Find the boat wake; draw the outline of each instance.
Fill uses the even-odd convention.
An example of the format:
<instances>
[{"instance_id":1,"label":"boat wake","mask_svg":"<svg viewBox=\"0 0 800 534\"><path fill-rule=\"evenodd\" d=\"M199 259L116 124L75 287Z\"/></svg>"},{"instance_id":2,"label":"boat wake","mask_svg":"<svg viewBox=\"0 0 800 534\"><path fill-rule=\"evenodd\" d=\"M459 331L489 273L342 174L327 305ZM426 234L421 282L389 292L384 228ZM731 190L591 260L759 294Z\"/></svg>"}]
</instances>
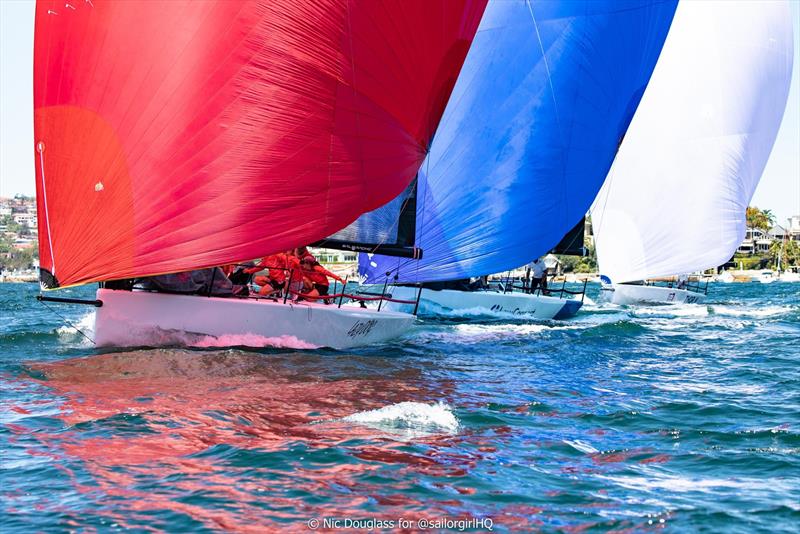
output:
<instances>
[{"instance_id":1,"label":"boat wake","mask_svg":"<svg viewBox=\"0 0 800 534\"><path fill-rule=\"evenodd\" d=\"M81 346L92 346L93 344L90 340L94 340L95 322L95 312L91 311L76 321L69 325L62 326L56 329L56 333L63 342L71 343L75 342Z\"/></svg>"},{"instance_id":2,"label":"boat wake","mask_svg":"<svg viewBox=\"0 0 800 534\"><path fill-rule=\"evenodd\" d=\"M105 331L105 345L121 347L183 347L206 348L238 347L263 348L297 349L302 350L320 348L290 335L267 337L255 334L234 334L218 336L167 329L149 327L145 328L130 327L123 330L118 329L113 332Z\"/></svg>"},{"instance_id":3,"label":"boat wake","mask_svg":"<svg viewBox=\"0 0 800 534\"><path fill-rule=\"evenodd\" d=\"M297 349L316 349L320 347L301 340L293 336L287 335L275 337L266 337L254 334L244 334L242 335L226 335L218 337L210 336L204 336L191 342L188 346L201 348L222 347L244 347L263 348L267 347Z\"/></svg>"},{"instance_id":4,"label":"boat wake","mask_svg":"<svg viewBox=\"0 0 800 534\"><path fill-rule=\"evenodd\" d=\"M549 330L573 328L569 326L551 326L544 324L513 324L504 323L500 324L457 324L445 330L440 329L422 332L413 339L418 343L437 342L462 345L471 345L489 342L501 342L505 340L527 339L528 336L537 335Z\"/></svg>"},{"instance_id":5,"label":"boat wake","mask_svg":"<svg viewBox=\"0 0 800 534\"><path fill-rule=\"evenodd\" d=\"M453 310L430 304L424 307L420 305L422 312L449 319L479 318L502 319L517 319L515 320L530 318L527 314L515 313L500 311L495 311L485 307L477 307Z\"/></svg>"},{"instance_id":6,"label":"boat wake","mask_svg":"<svg viewBox=\"0 0 800 534\"><path fill-rule=\"evenodd\" d=\"M449 434L456 434L459 428L459 423L450 406L444 403L429 404L417 402L400 402L377 409L359 412L343 418L344 421L391 432L409 435L413 437L444 433Z\"/></svg>"},{"instance_id":7,"label":"boat wake","mask_svg":"<svg viewBox=\"0 0 800 534\"><path fill-rule=\"evenodd\" d=\"M764 317L769 317L779 315L785 315L797 310L790 306L771 306L757 307L743 306L714 305L710 307L712 314L730 316L753 317L759 318Z\"/></svg>"}]
</instances>

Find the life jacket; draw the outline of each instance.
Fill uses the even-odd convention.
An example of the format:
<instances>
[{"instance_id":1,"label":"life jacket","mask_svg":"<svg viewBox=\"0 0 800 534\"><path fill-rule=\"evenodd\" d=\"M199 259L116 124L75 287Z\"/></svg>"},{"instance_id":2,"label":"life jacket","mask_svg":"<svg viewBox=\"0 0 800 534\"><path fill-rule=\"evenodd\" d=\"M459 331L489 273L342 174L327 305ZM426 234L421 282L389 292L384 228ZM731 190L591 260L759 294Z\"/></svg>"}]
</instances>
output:
<instances>
[{"instance_id":1,"label":"life jacket","mask_svg":"<svg viewBox=\"0 0 800 534\"><path fill-rule=\"evenodd\" d=\"M301 267L300 260L293 255L284 254L286 270L287 269L292 273L291 282L303 282L304 273Z\"/></svg>"},{"instance_id":2,"label":"life jacket","mask_svg":"<svg viewBox=\"0 0 800 534\"><path fill-rule=\"evenodd\" d=\"M264 258L263 262L269 269L269 278L278 284L283 284L286 279L286 273L285 269L287 265L286 257L286 253L278 253Z\"/></svg>"},{"instance_id":3,"label":"life jacket","mask_svg":"<svg viewBox=\"0 0 800 534\"><path fill-rule=\"evenodd\" d=\"M330 284L327 275L319 270L317 270L318 264L310 266L310 269L305 270L306 277L314 284L324 286L329 286Z\"/></svg>"}]
</instances>

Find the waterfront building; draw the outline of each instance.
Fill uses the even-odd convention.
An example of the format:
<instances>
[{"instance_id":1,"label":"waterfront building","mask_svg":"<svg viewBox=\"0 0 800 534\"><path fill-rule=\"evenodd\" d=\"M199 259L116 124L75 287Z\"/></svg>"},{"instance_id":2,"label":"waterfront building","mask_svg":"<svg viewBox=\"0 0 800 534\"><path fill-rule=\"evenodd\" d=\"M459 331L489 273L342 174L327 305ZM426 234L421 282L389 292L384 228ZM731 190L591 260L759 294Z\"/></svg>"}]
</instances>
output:
<instances>
[{"instance_id":1,"label":"waterfront building","mask_svg":"<svg viewBox=\"0 0 800 534\"><path fill-rule=\"evenodd\" d=\"M747 228L745 238L738 248L737 253L742 255L763 254L767 254L774 242L780 242L785 239L797 241L800 241L800 215L795 215L788 219L788 226L777 224L773 225L769 231L757 228Z\"/></svg>"}]
</instances>

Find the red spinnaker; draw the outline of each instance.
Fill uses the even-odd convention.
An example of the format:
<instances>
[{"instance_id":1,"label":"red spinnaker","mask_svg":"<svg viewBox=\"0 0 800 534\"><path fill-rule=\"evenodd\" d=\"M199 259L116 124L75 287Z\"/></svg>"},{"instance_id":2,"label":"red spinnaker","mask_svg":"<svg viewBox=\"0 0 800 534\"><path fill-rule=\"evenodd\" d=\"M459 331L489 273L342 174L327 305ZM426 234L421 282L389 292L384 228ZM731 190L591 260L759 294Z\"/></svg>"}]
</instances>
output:
<instances>
[{"instance_id":1,"label":"red spinnaker","mask_svg":"<svg viewBox=\"0 0 800 534\"><path fill-rule=\"evenodd\" d=\"M406 187L421 164L482 15L486 0L285 0L219 1L39 0L36 9L34 76L35 152L41 265L51 287L180 271L252 258L318 240L344 227L362 213L388 202Z\"/></svg>"}]
</instances>

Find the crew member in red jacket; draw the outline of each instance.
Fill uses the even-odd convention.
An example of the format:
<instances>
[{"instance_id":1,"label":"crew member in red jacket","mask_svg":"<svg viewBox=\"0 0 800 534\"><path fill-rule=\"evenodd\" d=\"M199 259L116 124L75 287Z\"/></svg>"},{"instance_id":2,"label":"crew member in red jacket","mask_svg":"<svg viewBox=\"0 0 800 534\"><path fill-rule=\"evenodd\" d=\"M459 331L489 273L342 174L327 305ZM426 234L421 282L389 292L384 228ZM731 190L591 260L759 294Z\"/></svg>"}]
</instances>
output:
<instances>
[{"instance_id":1,"label":"crew member in red jacket","mask_svg":"<svg viewBox=\"0 0 800 534\"><path fill-rule=\"evenodd\" d=\"M344 285L344 280L339 276L323 267L309 251L303 247L297 251L300 257L301 265L307 284L308 289L307 293L311 296L325 296L329 294L329 277L335 279ZM330 303L331 299L322 299L326 304Z\"/></svg>"}]
</instances>

